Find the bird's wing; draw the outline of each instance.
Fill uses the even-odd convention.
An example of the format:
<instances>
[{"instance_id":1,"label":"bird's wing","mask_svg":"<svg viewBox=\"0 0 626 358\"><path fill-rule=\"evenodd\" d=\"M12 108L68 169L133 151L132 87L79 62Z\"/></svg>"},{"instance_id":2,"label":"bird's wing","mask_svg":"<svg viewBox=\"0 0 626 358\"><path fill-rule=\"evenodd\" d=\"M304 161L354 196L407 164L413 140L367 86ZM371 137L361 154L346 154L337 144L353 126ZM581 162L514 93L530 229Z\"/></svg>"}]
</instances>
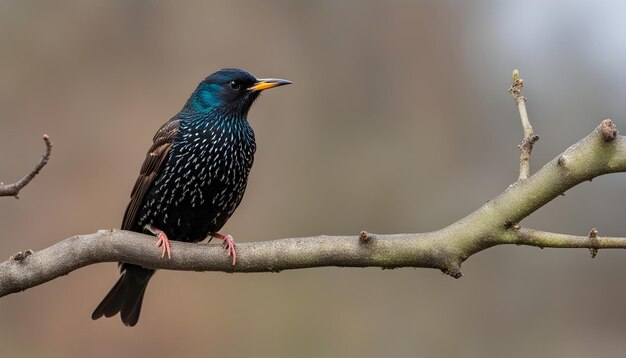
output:
<instances>
[{"instance_id":1,"label":"bird's wing","mask_svg":"<svg viewBox=\"0 0 626 358\"><path fill-rule=\"evenodd\" d=\"M158 130L153 139L153 143L148 152L143 164L138 178L131 193L131 198L124 215L122 226L122 230L132 230L137 220L137 214L146 194L156 179L163 165L167 160L170 151L179 129L180 120L175 117L167 122Z\"/></svg>"}]
</instances>

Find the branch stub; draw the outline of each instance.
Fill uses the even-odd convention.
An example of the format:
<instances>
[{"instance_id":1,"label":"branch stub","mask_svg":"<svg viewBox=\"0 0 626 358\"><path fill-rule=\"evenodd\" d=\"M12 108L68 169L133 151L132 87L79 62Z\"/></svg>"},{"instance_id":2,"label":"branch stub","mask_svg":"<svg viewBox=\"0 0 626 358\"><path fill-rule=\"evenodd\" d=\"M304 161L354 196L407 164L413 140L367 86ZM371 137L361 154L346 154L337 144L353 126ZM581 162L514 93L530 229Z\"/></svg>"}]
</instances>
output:
<instances>
[{"instance_id":1,"label":"branch stub","mask_svg":"<svg viewBox=\"0 0 626 358\"><path fill-rule=\"evenodd\" d=\"M600 132L605 142L609 142L614 140L617 136L619 132L615 124L609 119L606 119L601 122L601 125Z\"/></svg>"}]
</instances>

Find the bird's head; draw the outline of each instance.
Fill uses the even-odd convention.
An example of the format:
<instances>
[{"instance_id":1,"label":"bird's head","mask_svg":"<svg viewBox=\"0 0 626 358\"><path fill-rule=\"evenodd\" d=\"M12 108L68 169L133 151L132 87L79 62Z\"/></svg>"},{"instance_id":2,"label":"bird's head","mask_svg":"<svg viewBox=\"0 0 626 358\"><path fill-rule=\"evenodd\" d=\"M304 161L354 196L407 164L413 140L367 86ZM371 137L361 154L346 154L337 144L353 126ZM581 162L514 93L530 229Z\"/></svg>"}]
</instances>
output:
<instances>
[{"instance_id":1,"label":"bird's head","mask_svg":"<svg viewBox=\"0 0 626 358\"><path fill-rule=\"evenodd\" d=\"M206 114L217 111L238 117L245 117L253 102L263 90L284 85L291 84L292 82L280 79L256 79L253 75L246 71L238 69L223 69L210 75L201 82L188 101L186 107L196 113L202 114Z\"/></svg>"}]
</instances>

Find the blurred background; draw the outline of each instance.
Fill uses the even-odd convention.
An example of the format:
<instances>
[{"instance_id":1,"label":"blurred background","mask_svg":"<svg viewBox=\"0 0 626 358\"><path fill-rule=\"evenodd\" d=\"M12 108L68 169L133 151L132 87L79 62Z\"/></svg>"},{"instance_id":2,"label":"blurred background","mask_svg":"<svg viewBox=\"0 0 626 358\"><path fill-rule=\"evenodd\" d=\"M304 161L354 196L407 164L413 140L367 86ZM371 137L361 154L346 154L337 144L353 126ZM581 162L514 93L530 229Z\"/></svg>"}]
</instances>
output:
<instances>
[{"instance_id":1,"label":"blurred background","mask_svg":"<svg viewBox=\"0 0 626 358\"><path fill-rule=\"evenodd\" d=\"M626 133L626 24L626 3L622 1L529 1L306 1L151 2L147 1L0 1L0 181L14 182L34 166L44 149L40 136L47 132L55 145L50 163L17 199L0 198L1 258L28 248L38 250L70 236L119 226L133 184L155 130L180 109L201 78L223 67L243 67L258 76L292 79L294 85L266 93L253 108L249 117L257 136L258 150L244 201L224 230L241 242L323 234L356 234L363 229L377 233L419 232L440 229L473 211L516 181L522 128L513 101L507 93L513 68L518 68L525 81L530 119L540 139L533 153L532 172L593 130L603 118L611 118ZM406 268L398 270L321 268L260 275L159 271L148 289L139 326L129 329L118 318L91 321L91 311L118 278L115 263L89 266L47 284L0 299L0 357L66 356L363 357L398 356L463 357L622 356L626 346L626 252L604 250L593 260L587 250L497 247L475 255L463 264L464 277L456 281L435 270ZM624 235L625 176L619 173L577 186L524 221L523 225L544 230L583 235L596 226L601 235Z\"/></svg>"}]
</instances>

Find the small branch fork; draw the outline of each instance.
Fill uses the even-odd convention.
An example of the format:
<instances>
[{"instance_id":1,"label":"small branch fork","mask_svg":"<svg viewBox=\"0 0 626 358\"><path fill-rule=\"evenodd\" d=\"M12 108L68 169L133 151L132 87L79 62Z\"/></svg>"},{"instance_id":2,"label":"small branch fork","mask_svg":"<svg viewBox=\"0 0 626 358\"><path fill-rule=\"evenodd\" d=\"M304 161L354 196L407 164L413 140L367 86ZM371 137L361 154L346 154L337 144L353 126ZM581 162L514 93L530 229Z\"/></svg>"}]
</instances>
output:
<instances>
[{"instance_id":1,"label":"small branch fork","mask_svg":"<svg viewBox=\"0 0 626 358\"><path fill-rule=\"evenodd\" d=\"M33 169L19 181L13 184L6 184L0 183L0 196L12 196L19 199L18 193L19 195L20 190L30 183L31 180L40 172L43 167L47 164L50 157L52 148L52 144L47 134L43 134L43 138L46 148L46 150L42 157Z\"/></svg>"},{"instance_id":2,"label":"small branch fork","mask_svg":"<svg viewBox=\"0 0 626 358\"><path fill-rule=\"evenodd\" d=\"M520 171L518 181L524 180L528 178L530 171L530 159L532 150L535 143L539 140L539 136L534 134L532 126L531 126L526 108L526 99L523 94L523 88L524 80L520 78L519 71L514 69L512 76L513 78L513 84L508 90L514 99L518 108L524 132L524 136L521 145L517 146L520 148Z\"/></svg>"},{"instance_id":3,"label":"small branch fork","mask_svg":"<svg viewBox=\"0 0 626 358\"><path fill-rule=\"evenodd\" d=\"M101 230L95 233L68 238L38 252L27 251L13 255L10 260L0 263L0 297L39 285L88 265L104 262L126 262L152 269L237 272L275 272L286 270L328 266L351 267L379 267L386 269L405 267L435 268L455 278L462 277L461 264L474 254L497 245L521 245L558 248L587 248L594 257L600 249L618 248L626 250L626 237L600 237L595 227L586 237L547 232L521 227L520 222L525 218L576 185L605 174L626 172L626 137L620 135L611 119L603 120L595 130L548 163L533 175L529 177L528 162L532 145L537 140L529 123L521 90L522 80L514 72L512 93L517 102L525 133L525 141L521 144L520 179L494 198L472 213L445 228L433 232L385 235L365 232L352 236L322 236L239 243L237 247L237 265L233 264L220 245L183 243L175 241L171 243L171 259L162 259L160 251L154 249L155 237L129 231ZM45 138L48 149L34 173L42 167L49 156L50 145Z\"/></svg>"}]
</instances>

